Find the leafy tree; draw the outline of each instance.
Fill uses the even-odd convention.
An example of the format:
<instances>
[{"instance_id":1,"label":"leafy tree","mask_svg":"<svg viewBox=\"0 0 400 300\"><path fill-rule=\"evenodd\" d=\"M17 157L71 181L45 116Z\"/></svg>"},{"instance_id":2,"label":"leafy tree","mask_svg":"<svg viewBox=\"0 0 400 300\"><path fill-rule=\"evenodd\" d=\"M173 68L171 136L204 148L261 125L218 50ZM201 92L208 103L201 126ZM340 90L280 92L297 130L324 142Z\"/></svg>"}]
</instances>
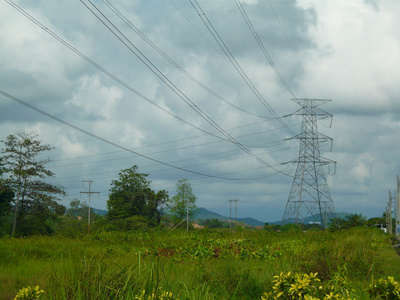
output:
<instances>
[{"instance_id":1,"label":"leafy tree","mask_svg":"<svg viewBox=\"0 0 400 300\"><path fill-rule=\"evenodd\" d=\"M290 224L286 224L281 227L281 231L284 232L291 232L296 233L294 232L299 232L303 231L303 224L302 224L288 223Z\"/></svg>"},{"instance_id":2,"label":"leafy tree","mask_svg":"<svg viewBox=\"0 0 400 300\"><path fill-rule=\"evenodd\" d=\"M54 177L54 173L49 170L47 170L45 166L49 159L39 160L38 156L53 148L37 139L37 135L30 133L19 133L15 135L9 135L5 141L2 141L6 147L2 150L2 163L4 167L4 171L8 176L4 179L4 183L12 189L15 194L13 201L13 219L11 236L15 235L18 226L20 227L19 232L25 234L40 232L45 233L51 231L51 222L59 215L63 215L66 208L55 201L59 200L55 195L65 195L63 188L59 186L46 183L42 180L48 177Z\"/></svg>"},{"instance_id":3,"label":"leafy tree","mask_svg":"<svg viewBox=\"0 0 400 300\"><path fill-rule=\"evenodd\" d=\"M364 216L361 214L360 214L354 213L356 214L351 214L347 216L346 217L346 225L349 227L354 227L361 226L365 225L367 221L365 216Z\"/></svg>"},{"instance_id":4,"label":"leafy tree","mask_svg":"<svg viewBox=\"0 0 400 300\"><path fill-rule=\"evenodd\" d=\"M150 224L159 225L164 214L164 210L167 203L170 201L168 192L164 190L159 191L156 193L152 190L147 188L146 193L147 198L146 205L147 203L146 208L144 216L150 221Z\"/></svg>"},{"instance_id":5,"label":"leafy tree","mask_svg":"<svg viewBox=\"0 0 400 300\"><path fill-rule=\"evenodd\" d=\"M175 224L179 224L188 217L190 219L197 210L197 207L195 203L197 199L192 190L191 184L188 179L184 178L179 180L176 185L177 187L176 192L177 194L173 197L170 205L169 204L169 209L172 216L172 219ZM187 222L187 229L189 225Z\"/></svg>"},{"instance_id":6,"label":"leafy tree","mask_svg":"<svg viewBox=\"0 0 400 300\"><path fill-rule=\"evenodd\" d=\"M340 230L342 228L346 228L346 225L347 221L343 219L335 217L336 218L331 218L329 224L329 230L332 232L338 230Z\"/></svg>"},{"instance_id":7,"label":"leafy tree","mask_svg":"<svg viewBox=\"0 0 400 300\"><path fill-rule=\"evenodd\" d=\"M148 174L137 173L138 166L134 166L129 169L122 170L118 173L120 179L111 181L111 187L109 197L107 204L108 210L107 218L110 220L123 219L135 215L140 215L143 213L145 205L145 190L149 188L150 183L147 179Z\"/></svg>"},{"instance_id":8,"label":"leafy tree","mask_svg":"<svg viewBox=\"0 0 400 300\"><path fill-rule=\"evenodd\" d=\"M5 183L2 177L3 172L2 163L2 158L0 158L0 218L5 216L9 216L11 213L12 208L12 204L11 204L14 197L14 193L10 187L6 184ZM1 224L1 218L0 220L0 226Z\"/></svg>"},{"instance_id":9,"label":"leafy tree","mask_svg":"<svg viewBox=\"0 0 400 300\"><path fill-rule=\"evenodd\" d=\"M147 178L148 174L138 173L138 166L134 166L129 169L122 170L119 173L119 180L112 180L108 203L107 204L108 209L107 220L111 221L115 221L132 217L133 216L142 216L148 221L150 225L157 225L160 223L164 208L165 203L169 201L168 193L164 190L157 192L157 193L150 189L150 182ZM131 228L135 226L127 225L126 228Z\"/></svg>"},{"instance_id":10,"label":"leafy tree","mask_svg":"<svg viewBox=\"0 0 400 300\"><path fill-rule=\"evenodd\" d=\"M1 178L0 180L0 236L2 236L6 234L9 234L11 228L12 212L12 202L14 197L14 193L10 187L4 184L3 180Z\"/></svg>"},{"instance_id":11,"label":"leafy tree","mask_svg":"<svg viewBox=\"0 0 400 300\"><path fill-rule=\"evenodd\" d=\"M10 187L0 182L0 217L4 216L8 216L11 215L12 211L12 202L14 197L14 193Z\"/></svg>"},{"instance_id":12,"label":"leafy tree","mask_svg":"<svg viewBox=\"0 0 400 300\"><path fill-rule=\"evenodd\" d=\"M206 219L204 223L204 227L205 226L209 228L222 228L224 227L223 223L219 220L214 218L215 219Z\"/></svg>"},{"instance_id":13,"label":"leafy tree","mask_svg":"<svg viewBox=\"0 0 400 300\"><path fill-rule=\"evenodd\" d=\"M366 224L369 226L373 226L377 224L386 224L386 214L384 213L382 217L374 217L367 220Z\"/></svg>"},{"instance_id":14,"label":"leafy tree","mask_svg":"<svg viewBox=\"0 0 400 300\"><path fill-rule=\"evenodd\" d=\"M275 224L277 225L269 224L267 221L264 225L264 229L268 231L280 231L281 229L281 225L279 224Z\"/></svg>"},{"instance_id":15,"label":"leafy tree","mask_svg":"<svg viewBox=\"0 0 400 300\"><path fill-rule=\"evenodd\" d=\"M75 199L70 202L70 207L66 211L61 225L59 231L60 233L69 237L73 237L80 236L88 232L88 214L89 208L86 202ZM93 224L94 226L100 219L104 219L96 214L91 209L90 215L91 225L93 221L95 221ZM92 225L91 226L91 231L93 231ZM99 227L98 225L94 227Z\"/></svg>"},{"instance_id":16,"label":"leafy tree","mask_svg":"<svg viewBox=\"0 0 400 300\"><path fill-rule=\"evenodd\" d=\"M117 230L128 231L142 229L147 229L149 226L149 221L144 217L139 215L135 215L126 218L115 220L105 226L106 231L107 230Z\"/></svg>"},{"instance_id":17,"label":"leafy tree","mask_svg":"<svg viewBox=\"0 0 400 300\"><path fill-rule=\"evenodd\" d=\"M81 220L86 223L88 219L88 216L89 208L87 203L83 201L83 202L77 199L70 201L70 208L67 209L66 212L67 217L74 218ZM90 214L90 218L91 220L95 220L95 216L96 214L91 210Z\"/></svg>"}]
</instances>

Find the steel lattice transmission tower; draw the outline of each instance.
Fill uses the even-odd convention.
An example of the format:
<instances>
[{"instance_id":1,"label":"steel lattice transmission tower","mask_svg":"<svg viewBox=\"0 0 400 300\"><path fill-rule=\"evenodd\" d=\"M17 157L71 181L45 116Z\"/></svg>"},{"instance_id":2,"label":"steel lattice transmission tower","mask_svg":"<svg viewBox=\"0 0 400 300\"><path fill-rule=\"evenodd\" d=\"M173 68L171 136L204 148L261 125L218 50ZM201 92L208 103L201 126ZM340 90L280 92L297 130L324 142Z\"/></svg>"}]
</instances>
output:
<instances>
[{"instance_id":1,"label":"steel lattice transmission tower","mask_svg":"<svg viewBox=\"0 0 400 300\"><path fill-rule=\"evenodd\" d=\"M332 118L332 115L318 107L332 100L320 99L292 99L302 107L293 114L302 116L302 122L301 133L293 138L300 139L300 147L298 159L291 162L297 163L297 167L283 217L282 221L282 225L289 223L294 223L298 224L303 223L305 218L311 216L314 222L326 229L329 219L336 218L336 213L324 172L323 167L335 162L320 156L320 144L323 142L330 142L332 146L332 139L318 132L317 124L317 120L330 117Z\"/></svg>"}]
</instances>

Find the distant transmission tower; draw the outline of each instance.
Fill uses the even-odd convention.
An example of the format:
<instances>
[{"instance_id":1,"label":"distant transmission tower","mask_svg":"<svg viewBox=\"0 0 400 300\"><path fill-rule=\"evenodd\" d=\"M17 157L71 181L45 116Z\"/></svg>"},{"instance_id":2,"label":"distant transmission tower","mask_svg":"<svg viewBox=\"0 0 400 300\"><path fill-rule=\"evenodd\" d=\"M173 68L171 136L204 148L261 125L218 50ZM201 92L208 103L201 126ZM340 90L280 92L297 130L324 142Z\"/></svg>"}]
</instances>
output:
<instances>
[{"instance_id":1,"label":"distant transmission tower","mask_svg":"<svg viewBox=\"0 0 400 300\"><path fill-rule=\"evenodd\" d=\"M299 224L304 223L305 218L311 217L312 223L319 224L326 229L329 219L336 218L336 214L324 171L322 166L335 162L320 156L320 143L328 141L333 142L331 138L318 132L317 125L317 120L333 116L319 107L319 106L332 100L318 99L292 99L302 107L293 114L302 116L302 126L300 135L293 137L300 140L299 158L292 163L297 163L297 167L281 224L294 223Z\"/></svg>"}]
</instances>

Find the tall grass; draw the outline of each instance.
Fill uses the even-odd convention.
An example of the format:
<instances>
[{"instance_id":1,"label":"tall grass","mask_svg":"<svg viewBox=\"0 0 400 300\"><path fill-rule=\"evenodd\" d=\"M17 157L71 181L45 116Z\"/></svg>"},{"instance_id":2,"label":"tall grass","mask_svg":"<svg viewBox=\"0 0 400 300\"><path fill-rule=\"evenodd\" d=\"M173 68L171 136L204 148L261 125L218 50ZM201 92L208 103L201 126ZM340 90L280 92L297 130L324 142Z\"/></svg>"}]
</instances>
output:
<instances>
[{"instance_id":1,"label":"tall grass","mask_svg":"<svg viewBox=\"0 0 400 300\"><path fill-rule=\"evenodd\" d=\"M318 272L320 277L325 282L329 282L337 272L344 272L354 285L359 295L365 298L364 288L375 278L385 275L393 275L398 281L400 274L388 274L387 270L394 272L400 269L400 262L387 237L378 230L360 228L332 233L317 231L290 233L280 233L252 230L232 231L228 230L202 231L193 231L189 232L176 230L172 232L156 230L121 233L101 232L79 238L53 237L40 236L16 239L6 238L0 240L0 299L11 299L21 287L39 285L46 292L45 299L131 299L140 294L160 294L164 291L169 291L178 299L260 299L263 292L270 289L273 276L287 271L310 272ZM390 269L386 268L389 260L391 265Z\"/></svg>"}]
</instances>

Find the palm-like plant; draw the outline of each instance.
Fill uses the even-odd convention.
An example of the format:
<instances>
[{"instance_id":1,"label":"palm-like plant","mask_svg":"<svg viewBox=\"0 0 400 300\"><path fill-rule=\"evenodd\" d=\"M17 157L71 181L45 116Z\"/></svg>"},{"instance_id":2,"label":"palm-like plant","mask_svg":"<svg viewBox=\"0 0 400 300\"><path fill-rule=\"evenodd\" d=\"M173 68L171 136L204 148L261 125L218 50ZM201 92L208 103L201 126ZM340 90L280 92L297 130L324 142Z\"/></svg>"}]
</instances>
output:
<instances>
[{"instance_id":1,"label":"palm-like plant","mask_svg":"<svg viewBox=\"0 0 400 300\"><path fill-rule=\"evenodd\" d=\"M360 214L354 213L356 214L351 214L347 216L346 215L347 223L348 227L353 227L362 226L366 224L366 221L367 223L366 217L361 214Z\"/></svg>"}]
</instances>

